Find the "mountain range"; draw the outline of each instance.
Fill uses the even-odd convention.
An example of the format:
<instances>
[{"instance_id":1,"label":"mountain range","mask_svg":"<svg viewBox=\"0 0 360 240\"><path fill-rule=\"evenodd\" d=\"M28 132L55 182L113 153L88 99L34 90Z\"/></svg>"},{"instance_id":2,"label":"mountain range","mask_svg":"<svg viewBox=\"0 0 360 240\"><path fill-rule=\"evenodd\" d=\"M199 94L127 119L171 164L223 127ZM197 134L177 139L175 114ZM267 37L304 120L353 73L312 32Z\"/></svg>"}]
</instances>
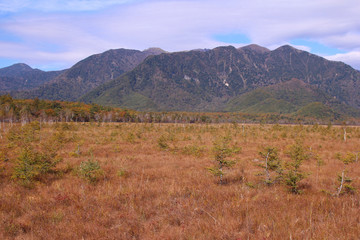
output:
<instances>
[{"instance_id":1,"label":"mountain range","mask_svg":"<svg viewBox=\"0 0 360 240\"><path fill-rule=\"evenodd\" d=\"M14 93L13 95L20 98L32 98L37 97L42 99L76 101L79 97L105 82L112 80L118 77L122 74L131 70L149 56L166 52L157 48L151 48L144 51L122 49L110 50L100 54L93 55L75 64L74 66L55 77L38 88Z\"/></svg>"},{"instance_id":2,"label":"mountain range","mask_svg":"<svg viewBox=\"0 0 360 240\"><path fill-rule=\"evenodd\" d=\"M360 89L360 73L344 63L329 61L321 57L294 48L290 46L283 46L272 51L256 45L251 45L237 49L231 46L217 48L205 51L196 51L172 53L149 57L133 70L93 90L80 99L83 101L115 106L128 107L141 110L172 111L235 111L256 112L273 112L294 113L303 107L315 101L332 108L336 105L336 109L342 113L343 109L351 109L350 112L356 113L360 105L359 99ZM262 110L258 107L248 108L240 108L245 100L252 97L251 104L259 104L263 106ZM285 102L293 106L287 110L278 108L276 112L268 108ZM262 95L254 97L261 89L268 86L274 86L263 90L269 92L270 100ZM298 79L290 84L283 84L294 79ZM286 95L280 93L293 92ZM265 102L258 102L261 98Z\"/></svg>"},{"instance_id":3,"label":"mountain range","mask_svg":"<svg viewBox=\"0 0 360 240\"><path fill-rule=\"evenodd\" d=\"M15 64L11 66L0 69L0 92L4 92L18 90L26 90L34 88L41 86L46 83L58 76L66 70L60 71L52 71L48 72L42 71L38 69L34 69L27 65L22 63L18 63L20 64Z\"/></svg>"},{"instance_id":4,"label":"mountain range","mask_svg":"<svg viewBox=\"0 0 360 240\"><path fill-rule=\"evenodd\" d=\"M313 117L338 118L342 115L355 116L360 116L360 72L341 62L330 61L316 55L285 45L272 51L257 45L251 45L239 48L230 46L171 53L166 52L160 49L150 49L142 51L122 49L112 50L91 56L79 62L69 69L56 73L52 79L48 80L32 89L10 92L13 96L21 98L40 98L72 101L76 100L91 103L149 111L238 111L250 113L281 113ZM0 87L4 92L12 89L3 89L0 77Z\"/></svg>"}]
</instances>

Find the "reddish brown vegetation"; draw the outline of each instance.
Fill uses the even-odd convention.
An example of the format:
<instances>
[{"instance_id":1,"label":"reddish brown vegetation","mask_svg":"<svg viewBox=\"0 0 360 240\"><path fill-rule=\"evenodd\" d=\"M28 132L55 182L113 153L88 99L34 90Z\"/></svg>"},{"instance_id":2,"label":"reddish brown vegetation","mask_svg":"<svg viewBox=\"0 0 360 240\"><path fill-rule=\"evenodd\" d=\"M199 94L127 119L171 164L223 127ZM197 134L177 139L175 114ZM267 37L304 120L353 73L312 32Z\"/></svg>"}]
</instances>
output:
<instances>
[{"instance_id":1,"label":"reddish brown vegetation","mask_svg":"<svg viewBox=\"0 0 360 240\"><path fill-rule=\"evenodd\" d=\"M11 178L21 147L6 136L12 131L7 124L0 140L1 189L0 200L0 239L7 239L287 239L357 239L360 234L360 198L358 193L333 196L339 185L336 175L341 174L344 164L336 158L336 153L359 152L360 128L347 127L347 141L343 141L343 129L335 127L313 126L245 125L222 124L214 125L152 124L110 124L74 124L42 125L41 130L36 130L42 139L35 139L32 143L39 150L42 143L52 138L63 143L57 154L64 160L56 166L56 170L35 179L31 186L23 186L19 180ZM269 186L264 183L263 169L257 166L263 160L258 153L265 146L273 146L279 148L280 158L285 162L290 160L286 153L287 146L299 141L312 153L310 159L303 162L301 170L311 174L299 183L303 194L292 194L285 185L280 183ZM219 184L218 180L205 169L214 164L213 142L221 136L230 138L230 146L241 147L242 151L233 156L238 162L224 174L224 184ZM96 182L90 182L79 175L79 164L90 159L99 163L103 171ZM359 188L360 162L349 164L346 175L353 179L352 187ZM159 139L162 135L167 146L160 146Z\"/></svg>"}]
</instances>

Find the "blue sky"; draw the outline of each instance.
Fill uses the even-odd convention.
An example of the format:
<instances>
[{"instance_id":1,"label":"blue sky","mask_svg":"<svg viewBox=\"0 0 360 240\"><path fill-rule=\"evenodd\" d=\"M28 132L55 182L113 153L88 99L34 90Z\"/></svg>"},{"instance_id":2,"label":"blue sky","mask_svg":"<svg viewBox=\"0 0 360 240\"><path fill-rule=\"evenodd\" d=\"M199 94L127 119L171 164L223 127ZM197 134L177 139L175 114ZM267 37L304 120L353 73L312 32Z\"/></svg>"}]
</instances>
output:
<instances>
[{"instance_id":1,"label":"blue sky","mask_svg":"<svg viewBox=\"0 0 360 240\"><path fill-rule=\"evenodd\" d=\"M356 0L212 0L46 0L0 0L0 68L23 61L31 66L45 70L54 70L68 68L85 57L111 49L122 48L143 50L152 47L159 47L170 52L203 48L212 48L224 45L232 45L239 47L252 43L258 44L272 50L286 43L332 60L342 61L360 70L360 2Z\"/></svg>"}]
</instances>

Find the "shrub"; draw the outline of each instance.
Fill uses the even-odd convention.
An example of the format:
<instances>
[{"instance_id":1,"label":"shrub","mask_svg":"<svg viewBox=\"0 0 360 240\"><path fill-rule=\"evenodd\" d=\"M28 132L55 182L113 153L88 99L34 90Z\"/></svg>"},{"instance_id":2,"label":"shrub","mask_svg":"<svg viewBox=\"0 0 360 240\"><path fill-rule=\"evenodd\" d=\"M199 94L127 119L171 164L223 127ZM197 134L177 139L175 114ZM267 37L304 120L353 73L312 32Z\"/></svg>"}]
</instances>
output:
<instances>
[{"instance_id":1,"label":"shrub","mask_svg":"<svg viewBox=\"0 0 360 240\"><path fill-rule=\"evenodd\" d=\"M352 163L354 163L356 160L356 154L349 152L347 152L345 156L341 156L341 159L340 160L344 162L345 165Z\"/></svg>"},{"instance_id":2,"label":"shrub","mask_svg":"<svg viewBox=\"0 0 360 240\"><path fill-rule=\"evenodd\" d=\"M28 145L31 143L39 141L39 134L40 126L39 122L35 121L27 124L19 128L20 127L15 126L11 128L7 135L8 140L17 144L15 145L22 146Z\"/></svg>"},{"instance_id":3,"label":"shrub","mask_svg":"<svg viewBox=\"0 0 360 240\"><path fill-rule=\"evenodd\" d=\"M309 155L308 151L306 151L303 145L299 143L297 143L295 144L290 146L287 152L288 156L293 160L295 164L301 164L303 160L308 160L310 155Z\"/></svg>"},{"instance_id":4,"label":"shrub","mask_svg":"<svg viewBox=\"0 0 360 240\"><path fill-rule=\"evenodd\" d=\"M66 132L63 130L61 129L57 131L52 135L52 137L51 141L55 142L57 144L62 145L66 143L71 141L71 139L66 137Z\"/></svg>"},{"instance_id":5,"label":"shrub","mask_svg":"<svg viewBox=\"0 0 360 240\"><path fill-rule=\"evenodd\" d=\"M353 194L357 193L356 192L356 188L352 186L349 184L345 184L344 186L345 190L344 188L344 193Z\"/></svg>"},{"instance_id":6,"label":"shrub","mask_svg":"<svg viewBox=\"0 0 360 240\"><path fill-rule=\"evenodd\" d=\"M186 146L181 150L182 154L189 155L193 155L197 157L199 157L203 154L204 150L203 147L201 147L194 145L188 145L190 146Z\"/></svg>"},{"instance_id":7,"label":"shrub","mask_svg":"<svg viewBox=\"0 0 360 240\"><path fill-rule=\"evenodd\" d=\"M134 133L129 133L126 138L126 141L130 143L135 143L135 137Z\"/></svg>"},{"instance_id":8,"label":"shrub","mask_svg":"<svg viewBox=\"0 0 360 240\"><path fill-rule=\"evenodd\" d=\"M356 192L356 188L351 185L352 181L352 179L346 176L347 170L346 171L347 165L348 165L355 162L356 160L356 155L350 152L348 152L344 157L341 153L337 153L336 157L341 161L344 163L344 168L341 175L338 175L339 187L337 188L337 192L333 195L338 196L342 195L340 194L348 193L353 194Z\"/></svg>"},{"instance_id":9,"label":"shrub","mask_svg":"<svg viewBox=\"0 0 360 240\"><path fill-rule=\"evenodd\" d=\"M48 173L54 169L55 167L62 159L58 158L55 152L41 152L34 150L31 146L27 146L23 148L18 158L15 166L13 171L12 178L15 179L20 180L22 184L28 186L32 184L34 180L39 180L43 175Z\"/></svg>"},{"instance_id":10,"label":"shrub","mask_svg":"<svg viewBox=\"0 0 360 240\"><path fill-rule=\"evenodd\" d=\"M79 175L86 180L92 183L95 183L99 181L101 176L104 176L104 173L98 161L94 161L89 159L90 160L81 162L79 168Z\"/></svg>"},{"instance_id":11,"label":"shrub","mask_svg":"<svg viewBox=\"0 0 360 240\"><path fill-rule=\"evenodd\" d=\"M162 149L164 149L164 150L169 148L169 145L168 145L166 137L164 135L160 136L160 137L157 142L158 142L158 146Z\"/></svg>"},{"instance_id":12,"label":"shrub","mask_svg":"<svg viewBox=\"0 0 360 240\"><path fill-rule=\"evenodd\" d=\"M77 147L73 150L75 151L69 153L69 156L72 157L79 157L81 154L80 146L82 145L78 144L77 143Z\"/></svg>"},{"instance_id":13,"label":"shrub","mask_svg":"<svg viewBox=\"0 0 360 240\"><path fill-rule=\"evenodd\" d=\"M129 176L129 172L124 168L120 168L117 173L118 176L121 177L127 178Z\"/></svg>"},{"instance_id":14,"label":"shrub","mask_svg":"<svg viewBox=\"0 0 360 240\"><path fill-rule=\"evenodd\" d=\"M278 152L277 148L273 147L265 147L261 152L260 150L259 155L265 160L264 164L260 164L260 167L264 168L265 172L265 183L269 185L280 179L282 172L281 162L278 156ZM276 176L272 177L272 172L276 174Z\"/></svg>"},{"instance_id":15,"label":"shrub","mask_svg":"<svg viewBox=\"0 0 360 240\"><path fill-rule=\"evenodd\" d=\"M301 167L303 160L307 160L309 158L309 154L305 149L300 143L296 143L296 144L290 146L287 152L287 155L291 158L292 162L286 163L286 166L287 170L284 175L284 180L285 184L289 187L290 192L297 194L300 194L301 192L298 185L300 181L304 179L308 174L301 171L300 167Z\"/></svg>"},{"instance_id":16,"label":"shrub","mask_svg":"<svg viewBox=\"0 0 360 240\"><path fill-rule=\"evenodd\" d=\"M231 168L236 162L233 160L228 160L227 158L231 156L235 151L236 153L240 151L240 148L234 148L236 149L231 148L228 146L229 142L229 139L225 138L224 138L219 141L214 143L213 151L216 164L215 166L207 168L209 172L213 174L214 176L218 176L220 179L220 184L224 183L223 182L223 176L224 174L223 169L226 168Z\"/></svg>"}]
</instances>

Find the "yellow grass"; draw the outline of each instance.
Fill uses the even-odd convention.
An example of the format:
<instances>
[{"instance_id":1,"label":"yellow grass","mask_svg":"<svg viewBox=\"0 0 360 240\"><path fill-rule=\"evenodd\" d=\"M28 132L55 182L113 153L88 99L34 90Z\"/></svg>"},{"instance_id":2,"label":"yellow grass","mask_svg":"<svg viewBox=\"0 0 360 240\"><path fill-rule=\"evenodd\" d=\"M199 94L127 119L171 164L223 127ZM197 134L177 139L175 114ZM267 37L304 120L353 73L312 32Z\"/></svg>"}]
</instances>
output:
<instances>
[{"instance_id":1,"label":"yellow grass","mask_svg":"<svg viewBox=\"0 0 360 240\"><path fill-rule=\"evenodd\" d=\"M176 124L147 124L107 123L102 125L88 124L70 124L70 129L62 131L67 140L59 153L63 160L57 167L57 172L48 174L35 183L32 188L23 187L18 181L11 179L11 173L20 150L18 146L9 147L11 141L5 137L11 126L2 129L1 150L6 157L1 158L0 189L0 239L207 239L360 239L360 198L358 193L332 196L338 186L337 175L342 173L344 164L335 157L336 153L355 153L360 150L360 127L347 127L347 142L343 140L343 131L341 127L311 126L243 125L225 124L212 125ZM279 150L281 159L285 162L291 160L285 153L288 146L301 141L314 156L305 161L300 169L311 174L300 182L303 192L299 195L291 194L283 183L267 186L263 183L263 169L256 166L263 161L258 153L264 146L276 146ZM220 185L217 178L211 175L205 168L214 165L213 142L223 136L231 137L231 146L241 147L242 151L232 156L238 163L231 169L226 170L225 184ZM81 162L90 159L98 161L105 173L95 185L78 176L77 169ZM359 189L360 163L356 162L348 165L346 175L354 180L353 186ZM56 130L55 125L43 125L40 134L45 142ZM161 136L165 137L168 148L162 149L157 141ZM317 166L320 158L325 165ZM61 124L57 128L64 128Z\"/></svg>"}]
</instances>

